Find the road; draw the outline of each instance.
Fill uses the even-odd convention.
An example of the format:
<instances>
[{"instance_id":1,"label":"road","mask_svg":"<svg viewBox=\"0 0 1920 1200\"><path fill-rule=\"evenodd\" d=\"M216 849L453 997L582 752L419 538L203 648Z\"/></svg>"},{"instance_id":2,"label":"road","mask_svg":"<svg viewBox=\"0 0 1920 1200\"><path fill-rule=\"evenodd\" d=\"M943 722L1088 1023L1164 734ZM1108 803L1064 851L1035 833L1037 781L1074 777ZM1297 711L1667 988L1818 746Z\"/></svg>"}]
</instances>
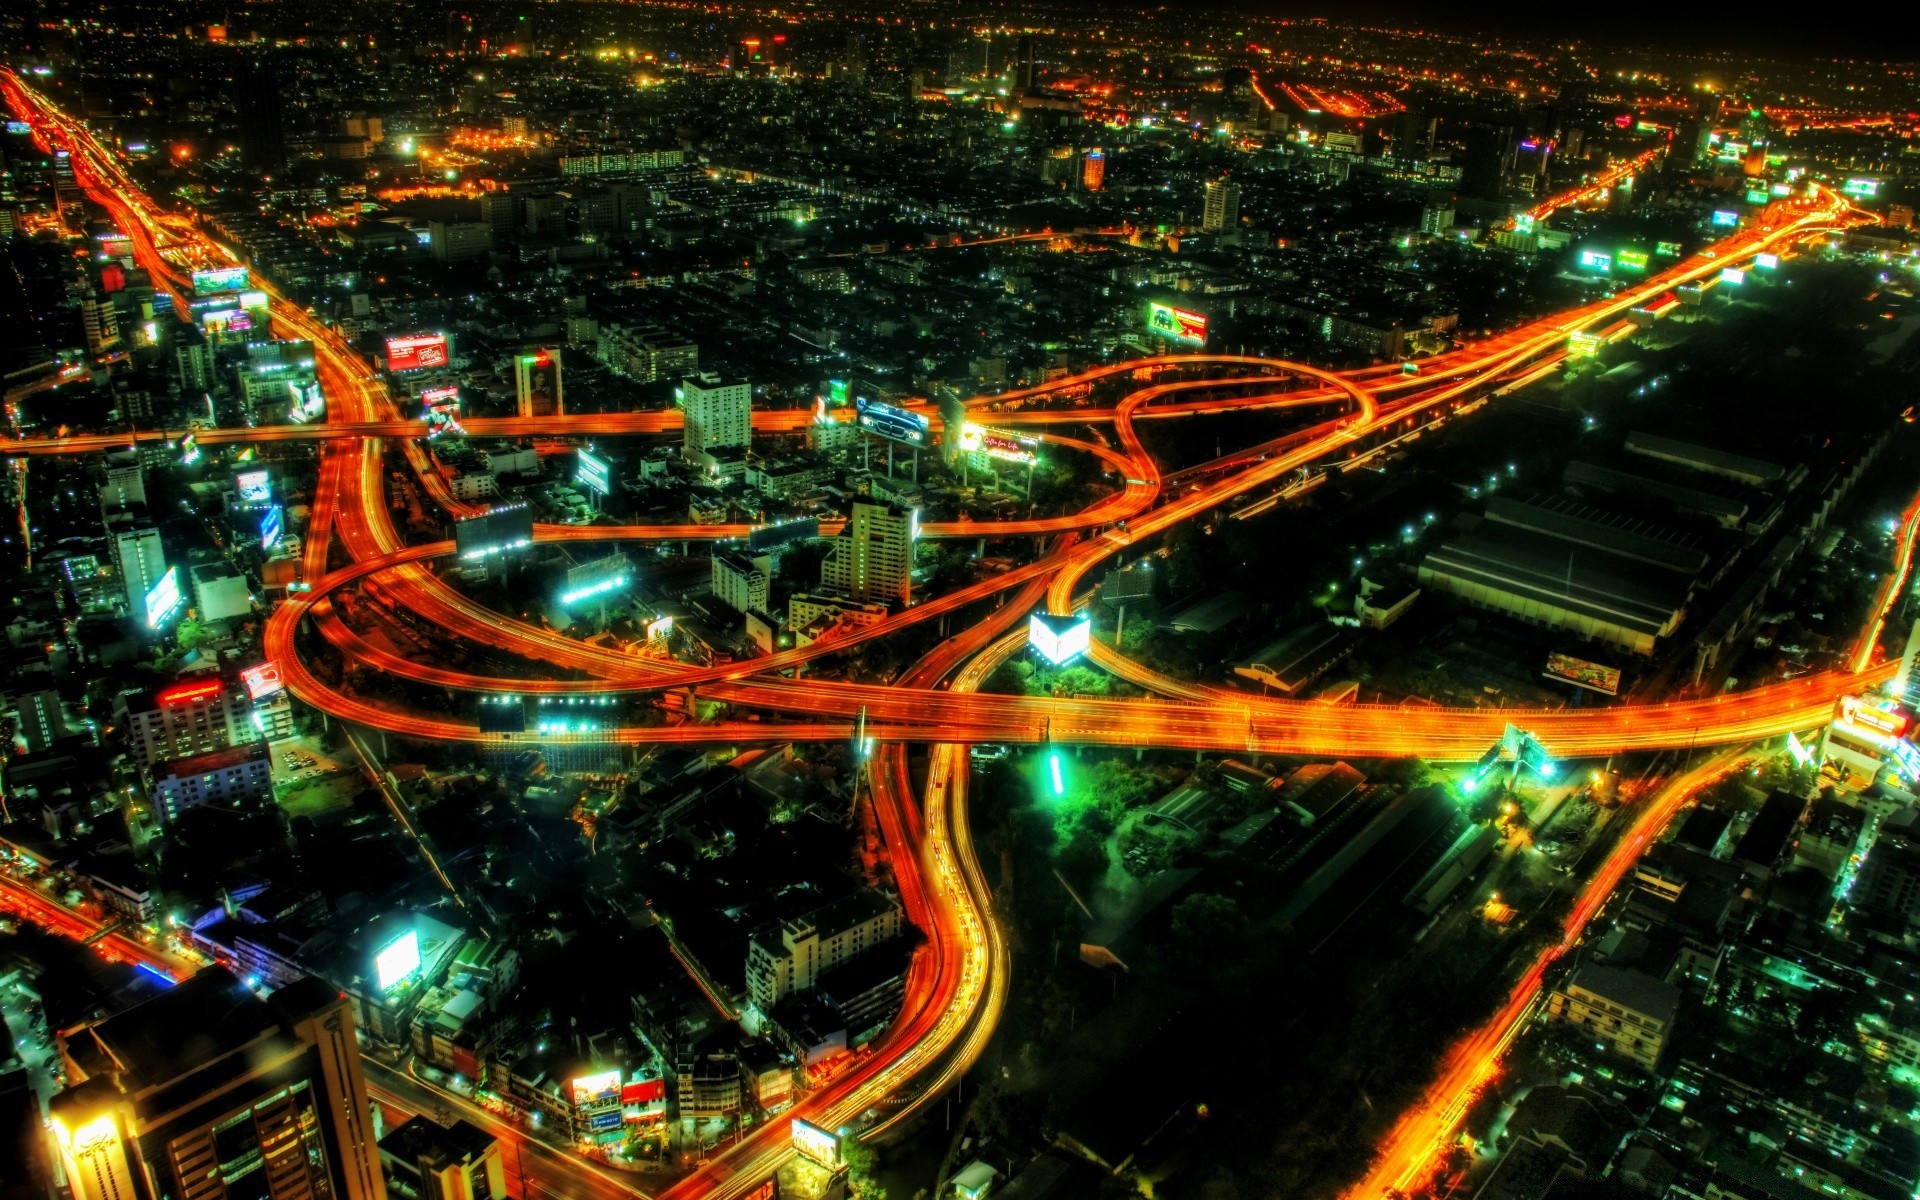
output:
<instances>
[{"instance_id":1,"label":"road","mask_svg":"<svg viewBox=\"0 0 1920 1200\"><path fill-rule=\"evenodd\" d=\"M1748 741L1824 722L1837 696L1887 677L1888 665L1874 665L1877 624L1850 671L1836 671L1735 694L1667 704L1562 712L1317 705L1258 698L1164 677L1097 643L1092 661L1160 696L1149 701L997 697L977 692L994 665L1022 645L1017 622L1038 603L1064 614L1083 602L1088 574L1126 547L1232 503L1273 492L1302 470L1343 470L1556 361L1570 334L1609 321L1681 284L1713 285L1721 270L1870 219L1833 192L1816 187L1701 253L1614 295L1433 357L1411 376L1392 364L1343 373L1248 356L1170 355L1106 365L1040 386L966 402L985 424L1033 428L1060 453L1089 453L1122 482L1080 512L1025 520L929 524L927 537L1048 539L1033 562L896 613L837 642L712 668L639 660L523 624L461 596L431 569L453 545L406 546L384 505L383 451L391 438L432 501L454 517L474 510L453 498L423 449L423 424L402 413L369 365L332 328L264 282L276 334L311 341L329 413L323 424L195 431L201 445L318 440L320 458L302 569L311 590L288 597L266 623L265 646L294 696L347 722L423 740L514 743L442 712L401 711L328 686L303 662L297 632L309 625L350 662L463 694L653 693L677 687L777 718L639 726L592 734L593 742L759 743L849 738L858 718L882 745L872 765L875 807L903 903L926 936L899 1020L845 1076L805 1096L795 1114L826 1125L891 1126L958 1076L991 1034L1007 980L1005 953L966 830L966 745L973 742L1078 743L1316 755L1474 757L1513 720L1564 756ZM187 269L230 262L225 251L143 195L108 148L10 72L0 72L0 93L43 142L72 150L76 179L127 231L139 262L180 302ZM553 669L539 678L487 677L408 659L374 647L339 617L331 598L376 577L385 593L455 638ZM1270 411L1288 432L1169 484L1139 439L1137 421ZM783 677L779 672L940 617L986 612L891 687ZM1375 1176L1412 1174L1453 1105L1511 1036L1511 1019L1455 1053L1430 1111L1389 1142ZM757 1130L662 1193L732 1200L760 1183L790 1152L779 1122ZM594 436L672 432L678 412L477 419L466 422L474 434ZM537 526L535 542L675 541L744 536L747 526ZM1594 906L1653 832L1666 801L1655 801L1588 887ZM9 454L84 454L127 444L124 434L15 440ZM926 792L916 807L906 772L905 742L932 743ZM808 410L755 413L756 430L791 433L815 418ZM1136 385L1111 408L1076 404L1109 379ZM1573 204L1646 164L1639 158L1557 200ZM1117 448L1054 432L1054 428L1109 426ZM1916 504L1899 539L1904 575L1920 517ZM177 438L179 431L148 431L133 440Z\"/></svg>"}]
</instances>

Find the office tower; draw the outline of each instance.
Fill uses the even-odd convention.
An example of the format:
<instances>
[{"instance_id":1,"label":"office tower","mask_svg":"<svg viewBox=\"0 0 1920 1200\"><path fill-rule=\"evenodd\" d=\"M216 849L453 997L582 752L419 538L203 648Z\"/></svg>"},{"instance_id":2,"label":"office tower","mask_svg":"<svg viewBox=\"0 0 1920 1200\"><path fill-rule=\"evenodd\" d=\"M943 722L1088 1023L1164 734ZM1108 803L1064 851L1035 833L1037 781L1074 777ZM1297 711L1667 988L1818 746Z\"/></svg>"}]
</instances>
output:
<instances>
[{"instance_id":1,"label":"office tower","mask_svg":"<svg viewBox=\"0 0 1920 1200\"><path fill-rule=\"evenodd\" d=\"M1091 191L1099 191L1104 185L1105 157L1102 149L1097 147L1088 151L1084 156L1082 170L1082 184L1085 189Z\"/></svg>"},{"instance_id":2,"label":"office tower","mask_svg":"<svg viewBox=\"0 0 1920 1200\"><path fill-rule=\"evenodd\" d=\"M1240 190L1238 185L1224 179L1207 182L1205 189L1202 229L1206 231L1223 231L1237 228L1239 221Z\"/></svg>"},{"instance_id":3,"label":"office tower","mask_svg":"<svg viewBox=\"0 0 1920 1200\"><path fill-rule=\"evenodd\" d=\"M263 1002L223 968L209 967L160 996L110 1017L62 1032L58 1042L70 1085L50 1102L55 1146L63 1160L74 1200L223 1200L232 1196L280 1200L386 1200L350 1007L335 989L312 977L300 979Z\"/></svg>"},{"instance_id":4,"label":"office tower","mask_svg":"<svg viewBox=\"0 0 1920 1200\"><path fill-rule=\"evenodd\" d=\"M911 574L917 530L917 513L889 505L855 502L848 526L833 542L820 570L822 588L865 602L909 604L911 596Z\"/></svg>"},{"instance_id":5,"label":"office tower","mask_svg":"<svg viewBox=\"0 0 1920 1200\"><path fill-rule=\"evenodd\" d=\"M685 381L680 391L685 415L683 445L683 455L689 461L698 461L705 452L724 447L747 447L751 440L752 385L745 381L725 380L712 372Z\"/></svg>"},{"instance_id":6,"label":"office tower","mask_svg":"<svg viewBox=\"0 0 1920 1200\"><path fill-rule=\"evenodd\" d=\"M1431 195L1423 207L1420 229L1422 233L1433 235L1442 235L1451 230L1455 223L1456 213L1454 196L1449 195Z\"/></svg>"},{"instance_id":7,"label":"office tower","mask_svg":"<svg viewBox=\"0 0 1920 1200\"><path fill-rule=\"evenodd\" d=\"M739 612L764 611L768 607L772 568L771 555L749 555L723 551L715 553L711 560L711 590L715 598Z\"/></svg>"},{"instance_id":8,"label":"office tower","mask_svg":"<svg viewBox=\"0 0 1920 1200\"><path fill-rule=\"evenodd\" d=\"M1022 91L1032 90L1035 85L1036 77L1035 45L1032 35L1022 35L1019 39L1013 65L1015 86Z\"/></svg>"},{"instance_id":9,"label":"office tower","mask_svg":"<svg viewBox=\"0 0 1920 1200\"><path fill-rule=\"evenodd\" d=\"M251 168L266 172L276 171L285 165L286 157L283 106L279 81L273 72L262 63L241 63L236 68L233 89L235 115L243 161Z\"/></svg>"},{"instance_id":10,"label":"office tower","mask_svg":"<svg viewBox=\"0 0 1920 1200\"><path fill-rule=\"evenodd\" d=\"M449 222L429 220L429 246L433 259L442 262L460 262L485 257L491 249L494 230L491 223L483 221L459 221Z\"/></svg>"},{"instance_id":11,"label":"office tower","mask_svg":"<svg viewBox=\"0 0 1920 1200\"><path fill-rule=\"evenodd\" d=\"M48 749L68 732L61 700L59 693L52 690L39 690L22 694L16 703L18 736L30 754Z\"/></svg>"},{"instance_id":12,"label":"office tower","mask_svg":"<svg viewBox=\"0 0 1920 1200\"><path fill-rule=\"evenodd\" d=\"M810 990L819 977L856 959L877 946L902 935L905 927L901 907L877 892L857 892L803 916L756 932L749 941L746 974L753 1003L764 1015L788 996Z\"/></svg>"},{"instance_id":13,"label":"office tower","mask_svg":"<svg viewBox=\"0 0 1920 1200\"><path fill-rule=\"evenodd\" d=\"M564 414L564 395L562 377L561 350L554 348L541 348L516 355L515 374L517 413L522 417L556 416Z\"/></svg>"},{"instance_id":14,"label":"office tower","mask_svg":"<svg viewBox=\"0 0 1920 1200\"><path fill-rule=\"evenodd\" d=\"M168 570L159 532L150 525L135 525L113 531L110 545L114 562L127 598L128 612L138 621L144 621L147 596Z\"/></svg>"},{"instance_id":15,"label":"office tower","mask_svg":"<svg viewBox=\"0 0 1920 1200\"><path fill-rule=\"evenodd\" d=\"M190 395L196 393L204 394L211 388L213 379L213 356L202 329L196 325L183 325L179 329L174 349L176 366L182 390Z\"/></svg>"},{"instance_id":16,"label":"office tower","mask_svg":"<svg viewBox=\"0 0 1920 1200\"><path fill-rule=\"evenodd\" d=\"M1506 126L1476 125L1468 130L1462 168L1461 193L1478 199L1499 200L1504 194L1508 177L1514 166L1518 152L1520 140L1516 129Z\"/></svg>"}]
</instances>

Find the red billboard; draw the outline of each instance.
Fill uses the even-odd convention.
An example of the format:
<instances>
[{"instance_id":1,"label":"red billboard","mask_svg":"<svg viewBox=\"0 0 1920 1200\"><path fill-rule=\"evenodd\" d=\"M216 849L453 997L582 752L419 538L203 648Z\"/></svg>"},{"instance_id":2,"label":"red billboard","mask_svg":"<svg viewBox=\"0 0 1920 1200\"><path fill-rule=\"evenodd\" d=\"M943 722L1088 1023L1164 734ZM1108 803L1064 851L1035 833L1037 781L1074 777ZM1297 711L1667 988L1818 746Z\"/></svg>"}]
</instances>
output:
<instances>
[{"instance_id":1,"label":"red billboard","mask_svg":"<svg viewBox=\"0 0 1920 1200\"><path fill-rule=\"evenodd\" d=\"M388 370L396 372L447 366L449 359L446 336L441 333L429 333L386 338Z\"/></svg>"}]
</instances>

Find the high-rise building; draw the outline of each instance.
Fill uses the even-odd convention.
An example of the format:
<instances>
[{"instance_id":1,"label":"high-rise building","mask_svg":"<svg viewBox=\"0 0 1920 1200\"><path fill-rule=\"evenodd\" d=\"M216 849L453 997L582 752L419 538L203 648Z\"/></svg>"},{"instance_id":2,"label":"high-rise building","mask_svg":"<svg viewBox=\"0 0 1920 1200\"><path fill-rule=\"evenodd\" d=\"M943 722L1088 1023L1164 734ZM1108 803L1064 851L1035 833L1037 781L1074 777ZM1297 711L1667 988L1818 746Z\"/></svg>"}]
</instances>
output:
<instances>
[{"instance_id":1,"label":"high-rise building","mask_svg":"<svg viewBox=\"0 0 1920 1200\"><path fill-rule=\"evenodd\" d=\"M117 346L120 341L118 316L112 299L104 294L95 293L82 300L82 321L88 351L91 355L98 356Z\"/></svg>"},{"instance_id":2,"label":"high-rise building","mask_svg":"<svg viewBox=\"0 0 1920 1200\"><path fill-rule=\"evenodd\" d=\"M891 505L855 502L848 525L834 541L821 566L821 588L863 602L910 604L911 576L917 532L917 513Z\"/></svg>"},{"instance_id":3,"label":"high-rise building","mask_svg":"<svg viewBox=\"0 0 1920 1200\"><path fill-rule=\"evenodd\" d=\"M1420 229L1422 233L1433 235L1443 235L1453 228L1456 217L1455 200L1451 195L1437 195L1429 197L1423 208Z\"/></svg>"},{"instance_id":4,"label":"high-rise building","mask_svg":"<svg viewBox=\"0 0 1920 1200\"><path fill-rule=\"evenodd\" d=\"M176 366L183 392L205 394L212 386L214 365L212 351L202 330L197 325L184 325L180 329L174 349Z\"/></svg>"},{"instance_id":5,"label":"high-rise building","mask_svg":"<svg viewBox=\"0 0 1920 1200\"><path fill-rule=\"evenodd\" d=\"M429 222L429 242L432 258L442 262L458 262L484 257L492 247L494 228L491 223L484 221L463 221L447 222L434 220Z\"/></svg>"},{"instance_id":6,"label":"high-rise building","mask_svg":"<svg viewBox=\"0 0 1920 1200\"><path fill-rule=\"evenodd\" d=\"M1100 191L1104 185L1105 158L1103 149L1096 147L1086 152L1083 158L1081 183L1087 191Z\"/></svg>"},{"instance_id":7,"label":"high-rise building","mask_svg":"<svg viewBox=\"0 0 1920 1200\"><path fill-rule=\"evenodd\" d=\"M284 690L252 700L248 686L234 680L211 675L186 679L156 690L125 693L113 701L114 723L123 729L133 757L144 770L163 760L216 750L266 737L273 740L292 735L291 706Z\"/></svg>"},{"instance_id":8,"label":"high-rise building","mask_svg":"<svg viewBox=\"0 0 1920 1200\"><path fill-rule=\"evenodd\" d=\"M564 399L561 352L558 348L542 348L519 353L515 359L515 377L517 412L520 417L556 416L564 414Z\"/></svg>"},{"instance_id":9,"label":"high-rise building","mask_svg":"<svg viewBox=\"0 0 1920 1200\"><path fill-rule=\"evenodd\" d=\"M746 974L750 999L763 1015L786 997L812 988L819 977L902 934L906 925L900 906L879 893L863 890L806 915L756 933L749 941Z\"/></svg>"},{"instance_id":10,"label":"high-rise building","mask_svg":"<svg viewBox=\"0 0 1920 1200\"><path fill-rule=\"evenodd\" d=\"M409 1193L424 1200L504 1200L507 1195L503 1157L497 1139L460 1118L445 1128L421 1116L403 1123L382 1138L378 1146L383 1167L399 1186L394 1190Z\"/></svg>"},{"instance_id":11,"label":"high-rise building","mask_svg":"<svg viewBox=\"0 0 1920 1200\"><path fill-rule=\"evenodd\" d=\"M103 513L143 511L147 503L141 467L137 461L110 463L106 469L106 477L100 489L99 498Z\"/></svg>"},{"instance_id":12,"label":"high-rise building","mask_svg":"<svg viewBox=\"0 0 1920 1200\"><path fill-rule=\"evenodd\" d=\"M162 823L170 824L187 810L211 803L233 808L261 803L272 798L271 757L268 744L263 738L253 742L153 764L152 773L152 795L154 811Z\"/></svg>"},{"instance_id":13,"label":"high-rise building","mask_svg":"<svg viewBox=\"0 0 1920 1200\"><path fill-rule=\"evenodd\" d=\"M228 1200L242 1196L276 1200L386 1200L351 1008L335 989L315 978L303 978L262 1001L223 968L209 967L176 987L119 1014L63 1032L57 1039L70 1086L50 1102L53 1138L75 1200Z\"/></svg>"},{"instance_id":14,"label":"high-rise building","mask_svg":"<svg viewBox=\"0 0 1920 1200\"><path fill-rule=\"evenodd\" d=\"M725 380L712 372L685 381L680 390L684 414L683 454L688 461L697 463L705 452L724 447L747 447L751 440L752 385L746 381Z\"/></svg>"},{"instance_id":15,"label":"high-rise building","mask_svg":"<svg viewBox=\"0 0 1920 1200\"><path fill-rule=\"evenodd\" d=\"M151 525L138 524L114 531L110 543L113 560L121 580L129 612L137 621L144 620L146 598L168 569L159 531Z\"/></svg>"},{"instance_id":16,"label":"high-rise building","mask_svg":"<svg viewBox=\"0 0 1920 1200\"><path fill-rule=\"evenodd\" d=\"M1237 228L1239 221L1240 187L1225 178L1208 182L1205 187L1202 226L1203 231L1223 231Z\"/></svg>"},{"instance_id":17,"label":"high-rise building","mask_svg":"<svg viewBox=\"0 0 1920 1200\"><path fill-rule=\"evenodd\" d=\"M501 244L517 230L521 222L522 196L509 191L483 193L479 199L481 223L488 225L493 231L492 244Z\"/></svg>"},{"instance_id":18,"label":"high-rise building","mask_svg":"<svg viewBox=\"0 0 1920 1200\"><path fill-rule=\"evenodd\" d=\"M48 749L68 732L61 698L58 692L49 689L21 693L16 703L18 736L30 754Z\"/></svg>"},{"instance_id":19,"label":"high-rise building","mask_svg":"<svg viewBox=\"0 0 1920 1200\"><path fill-rule=\"evenodd\" d=\"M729 552L720 552L713 555L711 562L711 590L715 598L741 613L764 610L768 607L771 578L771 557L767 555L748 556Z\"/></svg>"}]
</instances>

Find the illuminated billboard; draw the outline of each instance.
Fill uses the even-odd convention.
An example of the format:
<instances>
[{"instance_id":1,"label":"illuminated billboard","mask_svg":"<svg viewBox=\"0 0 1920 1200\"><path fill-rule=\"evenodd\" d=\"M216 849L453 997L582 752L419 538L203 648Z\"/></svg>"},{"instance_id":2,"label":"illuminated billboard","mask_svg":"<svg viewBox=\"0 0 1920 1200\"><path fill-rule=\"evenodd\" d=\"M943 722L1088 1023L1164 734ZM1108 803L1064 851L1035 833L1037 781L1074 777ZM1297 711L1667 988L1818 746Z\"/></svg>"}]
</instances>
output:
<instances>
[{"instance_id":1,"label":"illuminated billboard","mask_svg":"<svg viewBox=\"0 0 1920 1200\"><path fill-rule=\"evenodd\" d=\"M261 548L270 551L280 543L283 533L283 512L280 505L274 504L264 510L258 525Z\"/></svg>"},{"instance_id":2,"label":"illuminated billboard","mask_svg":"<svg viewBox=\"0 0 1920 1200\"><path fill-rule=\"evenodd\" d=\"M169 567L159 580L146 594L144 600L145 625L149 630L158 629L182 606L183 598L179 587L177 567Z\"/></svg>"},{"instance_id":3,"label":"illuminated billboard","mask_svg":"<svg viewBox=\"0 0 1920 1200\"><path fill-rule=\"evenodd\" d=\"M376 953L374 961L376 984L380 990L387 991L412 978L419 970L422 964L416 931L409 930Z\"/></svg>"},{"instance_id":4,"label":"illuminated billboard","mask_svg":"<svg viewBox=\"0 0 1920 1200\"><path fill-rule=\"evenodd\" d=\"M1579 255L1578 264L1584 269L1602 272L1610 272L1612 267L1612 255L1604 252L1591 250L1582 250Z\"/></svg>"},{"instance_id":5,"label":"illuminated billboard","mask_svg":"<svg viewBox=\"0 0 1920 1200\"><path fill-rule=\"evenodd\" d=\"M856 400L857 424L863 429L890 440L917 447L927 445L930 423L927 417L898 407L859 396Z\"/></svg>"},{"instance_id":6,"label":"illuminated billboard","mask_svg":"<svg viewBox=\"0 0 1920 1200\"><path fill-rule=\"evenodd\" d=\"M1064 665L1088 651L1091 641L1091 626L1090 615L1057 616L1043 612L1035 612L1029 620L1029 645L1055 666Z\"/></svg>"},{"instance_id":7,"label":"illuminated billboard","mask_svg":"<svg viewBox=\"0 0 1920 1200\"><path fill-rule=\"evenodd\" d=\"M831 379L826 382L825 398L833 407L844 407L849 403L850 386L847 380Z\"/></svg>"},{"instance_id":8,"label":"illuminated billboard","mask_svg":"<svg viewBox=\"0 0 1920 1200\"><path fill-rule=\"evenodd\" d=\"M248 332L255 326L251 314L240 308L224 308L204 312L199 316L205 332L215 335L232 332Z\"/></svg>"},{"instance_id":9,"label":"illuminated billboard","mask_svg":"<svg viewBox=\"0 0 1920 1200\"><path fill-rule=\"evenodd\" d=\"M1543 673L1545 677L1608 695L1618 695L1622 674L1619 669L1558 653L1549 653Z\"/></svg>"},{"instance_id":10,"label":"illuminated billboard","mask_svg":"<svg viewBox=\"0 0 1920 1200\"><path fill-rule=\"evenodd\" d=\"M241 293L237 299L237 306L249 312L264 312L270 309L269 297L265 292L256 290Z\"/></svg>"},{"instance_id":11,"label":"illuminated billboard","mask_svg":"<svg viewBox=\"0 0 1920 1200\"><path fill-rule=\"evenodd\" d=\"M1732 210L1717 210L1712 213L1711 224L1716 227L1724 227L1728 228L1737 227L1739 220L1739 214Z\"/></svg>"},{"instance_id":12,"label":"illuminated billboard","mask_svg":"<svg viewBox=\"0 0 1920 1200\"><path fill-rule=\"evenodd\" d=\"M430 427L429 436L436 436L443 432L459 429L460 400L458 386L448 386L423 390L420 394L422 409L422 418Z\"/></svg>"},{"instance_id":13,"label":"illuminated billboard","mask_svg":"<svg viewBox=\"0 0 1920 1200\"><path fill-rule=\"evenodd\" d=\"M250 700L256 701L283 692L285 688L278 666L270 661L251 667L242 669L239 673L240 678L247 688Z\"/></svg>"},{"instance_id":14,"label":"illuminated billboard","mask_svg":"<svg viewBox=\"0 0 1920 1200\"><path fill-rule=\"evenodd\" d=\"M570 1081L569 1086L572 1102L576 1105L583 1105L618 1101L621 1084L621 1074L617 1069L574 1078Z\"/></svg>"},{"instance_id":15,"label":"illuminated billboard","mask_svg":"<svg viewBox=\"0 0 1920 1200\"><path fill-rule=\"evenodd\" d=\"M255 470L235 474L234 481L241 503L249 505L267 502L271 497L271 484L270 475L267 470Z\"/></svg>"},{"instance_id":16,"label":"illuminated billboard","mask_svg":"<svg viewBox=\"0 0 1920 1200\"><path fill-rule=\"evenodd\" d=\"M837 1135L803 1120L795 1119L792 1123L792 1146L796 1152L820 1165L836 1170L843 1165L840 1150L840 1142Z\"/></svg>"},{"instance_id":17,"label":"illuminated billboard","mask_svg":"<svg viewBox=\"0 0 1920 1200\"><path fill-rule=\"evenodd\" d=\"M1567 351L1569 358L1582 359L1589 359L1597 357L1604 342L1600 335L1591 332L1577 331L1570 335L1567 344Z\"/></svg>"},{"instance_id":18,"label":"illuminated billboard","mask_svg":"<svg viewBox=\"0 0 1920 1200\"><path fill-rule=\"evenodd\" d=\"M1654 254L1662 256L1671 257L1678 257L1682 252L1682 247L1680 243L1665 241L1660 241L1656 243Z\"/></svg>"},{"instance_id":19,"label":"illuminated billboard","mask_svg":"<svg viewBox=\"0 0 1920 1200\"><path fill-rule=\"evenodd\" d=\"M1207 337L1208 319L1204 314L1158 302L1148 302L1148 328L1155 333L1173 340L1203 346Z\"/></svg>"},{"instance_id":20,"label":"illuminated billboard","mask_svg":"<svg viewBox=\"0 0 1920 1200\"><path fill-rule=\"evenodd\" d=\"M247 289L250 281L248 267L233 267L198 270L191 273L191 286L196 296L204 296L225 292L233 292Z\"/></svg>"},{"instance_id":21,"label":"illuminated billboard","mask_svg":"<svg viewBox=\"0 0 1920 1200\"><path fill-rule=\"evenodd\" d=\"M165 707L172 707L209 700L219 697L223 691L223 685L219 679L207 679L176 684L160 691L155 698L158 704Z\"/></svg>"},{"instance_id":22,"label":"illuminated billboard","mask_svg":"<svg viewBox=\"0 0 1920 1200\"><path fill-rule=\"evenodd\" d=\"M462 561L474 561L532 545L533 517L531 509L523 502L492 506L487 512L457 520L454 527L457 555Z\"/></svg>"},{"instance_id":23,"label":"illuminated billboard","mask_svg":"<svg viewBox=\"0 0 1920 1200\"><path fill-rule=\"evenodd\" d=\"M449 352L446 336L441 333L427 333L386 338L386 352L388 371L395 372L443 367L449 364Z\"/></svg>"},{"instance_id":24,"label":"illuminated billboard","mask_svg":"<svg viewBox=\"0 0 1920 1200\"><path fill-rule=\"evenodd\" d=\"M604 497L611 492L611 472L610 465L587 450L583 449L577 453L577 468L574 482Z\"/></svg>"},{"instance_id":25,"label":"illuminated billboard","mask_svg":"<svg viewBox=\"0 0 1920 1200\"><path fill-rule=\"evenodd\" d=\"M1768 253L1757 254L1752 265L1755 269L1766 270L1773 270L1778 268L1780 260L1776 254Z\"/></svg>"},{"instance_id":26,"label":"illuminated billboard","mask_svg":"<svg viewBox=\"0 0 1920 1200\"><path fill-rule=\"evenodd\" d=\"M960 449L970 453L981 453L994 458L1031 465L1037 461L1038 439L1030 437L988 428L968 422L962 425L960 435Z\"/></svg>"},{"instance_id":27,"label":"illuminated billboard","mask_svg":"<svg viewBox=\"0 0 1920 1200\"><path fill-rule=\"evenodd\" d=\"M1880 181L1872 178L1858 177L1846 180L1841 190L1846 194L1859 198L1872 198L1878 195Z\"/></svg>"},{"instance_id":28,"label":"illuminated billboard","mask_svg":"<svg viewBox=\"0 0 1920 1200\"><path fill-rule=\"evenodd\" d=\"M616 552L596 560L573 567L567 571L559 602L564 607L585 599L610 594L627 588L632 582L631 560L623 553Z\"/></svg>"},{"instance_id":29,"label":"illuminated billboard","mask_svg":"<svg viewBox=\"0 0 1920 1200\"><path fill-rule=\"evenodd\" d=\"M1920 747L1908 738L1900 738L1893 743L1893 766L1896 773L1909 783L1920 781Z\"/></svg>"},{"instance_id":30,"label":"illuminated billboard","mask_svg":"<svg viewBox=\"0 0 1920 1200\"><path fill-rule=\"evenodd\" d=\"M1622 268L1640 271L1646 270L1649 264L1649 257L1646 252L1635 250L1620 250L1617 255L1617 261Z\"/></svg>"},{"instance_id":31,"label":"illuminated billboard","mask_svg":"<svg viewBox=\"0 0 1920 1200\"><path fill-rule=\"evenodd\" d=\"M1892 701L1874 701L1855 695L1845 695L1840 699L1840 720L1854 729L1873 735L1878 744L1889 744L1907 734L1913 723L1912 715Z\"/></svg>"},{"instance_id":32,"label":"illuminated billboard","mask_svg":"<svg viewBox=\"0 0 1920 1200\"><path fill-rule=\"evenodd\" d=\"M289 415L292 422L298 424L325 419L325 400L319 383L313 380L288 382L290 401Z\"/></svg>"},{"instance_id":33,"label":"illuminated billboard","mask_svg":"<svg viewBox=\"0 0 1920 1200\"><path fill-rule=\"evenodd\" d=\"M1733 286L1739 286L1745 282L1746 274L1742 269L1728 267L1730 268L1723 268L1719 276L1719 282L1724 285Z\"/></svg>"}]
</instances>

